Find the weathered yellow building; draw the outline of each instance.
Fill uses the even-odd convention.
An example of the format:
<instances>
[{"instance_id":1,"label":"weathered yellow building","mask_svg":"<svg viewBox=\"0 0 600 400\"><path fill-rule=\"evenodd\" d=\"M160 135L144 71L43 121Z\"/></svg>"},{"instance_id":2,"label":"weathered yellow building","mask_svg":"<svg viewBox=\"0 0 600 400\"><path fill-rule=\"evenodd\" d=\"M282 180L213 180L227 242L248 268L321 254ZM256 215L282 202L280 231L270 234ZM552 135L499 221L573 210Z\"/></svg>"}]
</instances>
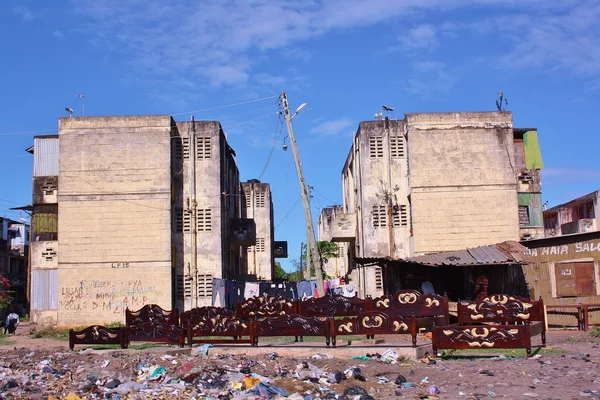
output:
<instances>
[{"instance_id":1,"label":"weathered yellow building","mask_svg":"<svg viewBox=\"0 0 600 400\"><path fill-rule=\"evenodd\" d=\"M261 271L248 271L247 253L242 251L242 246L253 246L257 240L254 220L242 214L241 186L233 152L218 121L175 122L169 115L152 116L75 117L59 119L59 136L34 138L34 146L28 150L34 154L31 272L31 319L33 323L63 326L76 326L123 321L125 308L138 309L147 304L157 304L166 309L177 307L181 310L213 304L212 278L229 279L255 272L269 279L272 269L272 219L262 216L261 227L269 234L257 241L265 259ZM271 213L270 191L268 198L258 196Z\"/></svg>"},{"instance_id":2,"label":"weathered yellow building","mask_svg":"<svg viewBox=\"0 0 600 400\"><path fill-rule=\"evenodd\" d=\"M450 112L446 113L408 113L403 120L385 119L361 122L342 171L342 206L324 209L319 220L319 239L344 243L348 250L341 257L347 257L349 269L354 269L356 258L365 260L363 271L353 273L352 278L359 287L359 295L380 295L384 289L380 266L387 260L398 260L439 251L449 251L504 242L543 237L540 174L542 164L536 129L514 129L511 112Z\"/></svg>"}]
</instances>

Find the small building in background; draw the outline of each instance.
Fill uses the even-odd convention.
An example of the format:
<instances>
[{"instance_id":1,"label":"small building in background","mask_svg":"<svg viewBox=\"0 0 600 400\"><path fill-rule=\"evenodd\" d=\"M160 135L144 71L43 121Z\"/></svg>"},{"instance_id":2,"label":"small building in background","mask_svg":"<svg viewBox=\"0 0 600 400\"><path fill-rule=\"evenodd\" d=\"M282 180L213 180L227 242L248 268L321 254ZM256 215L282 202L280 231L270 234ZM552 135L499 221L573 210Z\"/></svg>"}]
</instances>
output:
<instances>
[{"instance_id":1,"label":"small building in background","mask_svg":"<svg viewBox=\"0 0 600 400\"><path fill-rule=\"evenodd\" d=\"M395 260L372 258L357 258L356 262L363 265L374 264L383 265L383 277L386 293L393 293L402 289L410 289L423 291L423 283L429 281L437 294L447 295L450 301L455 302L459 300L470 300L476 298L476 284L478 277L483 276L488 280L487 294L499 294L499 293L525 297L529 296L529 288L523 272L523 265L528 263L527 249L517 242L513 241L509 241L496 244L481 246L452 251L446 251L410 257L402 260Z\"/></svg>"},{"instance_id":2,"label":"small building in background","mask_svg":"<svg viewBox=\"0 0 600 400\"><path fill-rule=\"evenodd\" d=\"M241 183L242 217L254 221L256 228L256 237L255 244L249 246L245 246L241 249L245 254L243 259L245 264L242 268L248 273L246 274L255 276L257 280L271 280L274 274L274 250L273 245L274 239L273 208L270 185L267 183L262 183L256 179Z\"/></svg>"},{"instance_id":3,"label":"small building in background","mask_svg":"<svg viewBox=\"0 0 600 400\"><path fill-rule=\"evenodd\" d=\"M598 190L562 204L543 211L544 224L546 237L552 237L572 234L598 231L600 228L599 206L600 192Z\"/></svg>"},{"instance_id":4,"label":"small building in background","mask_svg":"<svg viewBox=\"0 0 600 400\"><path fill-rule=\"evenodd\" d=\"M13 299L10 305L15 312L23 316L28 312L27 307L27 273L29 248L30 244L29 239L29 224L21 221L16 221L0 216L0 275L4 276L9 281ZM2 310L0 310L0 317L3 317Z\"/></svg>"},{"instance_id":5,"label":"small building in background","mask_svg":"<svg viewBox=\"0 0 600 400\"><path fill-rule=\"evenodd\" d=\"M531 260L529 264L524 266L525 277L529 285L532 298L542 297L546 305L600 304L600 230L591 232L577 233L521 242L527 249ZM556 326L572 326L577 324L577 309L565 309L563 310L548 310L548 324ZM589 309L590 324L600 324L600 307Z\"/></svg>"}]
</instances>

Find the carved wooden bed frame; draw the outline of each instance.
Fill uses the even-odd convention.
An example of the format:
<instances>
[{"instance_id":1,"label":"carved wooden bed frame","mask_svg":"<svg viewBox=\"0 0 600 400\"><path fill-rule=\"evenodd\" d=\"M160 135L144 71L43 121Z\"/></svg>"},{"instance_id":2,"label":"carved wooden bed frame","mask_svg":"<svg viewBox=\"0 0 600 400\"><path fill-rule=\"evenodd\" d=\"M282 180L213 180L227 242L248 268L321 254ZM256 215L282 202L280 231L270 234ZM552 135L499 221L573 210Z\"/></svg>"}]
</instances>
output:
<instances>
[{"instance_id":1,"label":"carved wooden bed frame","mask_svg":"<svg viewBox=\"0 0 600 400\"><path fill-rule=\"evenodd\" d=\"M499 294L468 302L458 302L458 324L434 327L432 338L432 342L434 354L441 349L458 349L491 348L509 349L520 348L526 349L527 357L531 356L531 337L541 334L543 348L546 344L546 333L544 308L542 299L535 301L520 297Z\"/></svg>"},{"instance_id":2,"label":"carved wooden bed frame","mask_svg":"<svg viewBox=\"0 0 600 400\"><path fill-rule=\"evenodd\" d=\"M181 313L181 326L185 334L189 346L198 343L209 343L213 344L234 343L249 343L253 345L255 341L254 336L255 327L253 322L245 319L239 318L234 311L229 310L219 307L207 306L194 309ZM230 339L223 339L228 336ZM223 337L217 339L213 337Z\"/></svg>"},{"instance_id":3,"label":"carved wooden bed frame","mask_svg":"<svg viewBox=\"0 0 600 400\"><path fill-rule=\"evenodd\" d=\"M134 311L127 309L125 311L126 329L126 338L127 344L132 341L171 343L177 344L183 348L185 337L184 332L179 325L179 313L177 308L170 310L166 310L155 304L150 304L142 307L141 309Z\"/></svg>"},{"instance_id":4,"label":"carved wooden bed frame","mask_svg":"<svg viewBox=\"0 0 600 400\"><path fill-rule=\"evenodd\" d=\"M347 297L338 294L304 300L291 300L285 297L264 295L251 298L237 303L235 312L221 307L199 307L179 314L178 309L166 310L154 304L147 305L136 311L125 310L126 326L122 333L125 348L132 341L175 343L183 347L186 341L189 346L198 343L249 343L256 347L260 336L295 336L297 341L304 336L323 336L328 347L330 343L336 346L336 337L344 335L366 335L373 338L375 334L411 334L413 346L416 346L417 331L420 326L431 326L436 323L448 325L448 303L446 297L435 295L425 295L413 290L403 290L393 295L362 299L355 297ZM95 343L88 334L81 343Z\"/></svg>"},{"instance_id":5,"label":"carved wooden bed frame","mask_svg":"<svg viewBox=\"0 0 600 400\"><path fill-rule=\"evenodd\" d=\"M70 350L73 350L76 344L87 344L104 345L117 344L123 349L127 347L124 328L110 328L100 325L93 325L87 327L82 330L78 331L71 329L69 331L69 346Z\"/></svg>"}]
</instances>

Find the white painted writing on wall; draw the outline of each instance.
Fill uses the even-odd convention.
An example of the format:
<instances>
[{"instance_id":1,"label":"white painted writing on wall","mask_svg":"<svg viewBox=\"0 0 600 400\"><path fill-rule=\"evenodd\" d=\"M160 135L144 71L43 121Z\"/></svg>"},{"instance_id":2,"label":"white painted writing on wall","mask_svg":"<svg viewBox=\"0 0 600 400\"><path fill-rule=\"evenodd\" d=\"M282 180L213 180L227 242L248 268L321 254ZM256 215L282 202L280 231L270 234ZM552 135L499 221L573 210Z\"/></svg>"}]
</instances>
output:
<instances>
[{"instance_id":1,"label":"white painted writing on wall","mask_svg":"<svg viewBox=\"0 0 600 400\"><path fill-rule=\"evenodd\" d=\"M528 253L530 256L547 255L565 255L573 253L593 252L595 251L600 252L600 242L595 243L591 242L582 243L581 242L573 244L574 250L572 252L568 245L554 246L545 247L529 249Z\"/></svg>"}]
</instances>

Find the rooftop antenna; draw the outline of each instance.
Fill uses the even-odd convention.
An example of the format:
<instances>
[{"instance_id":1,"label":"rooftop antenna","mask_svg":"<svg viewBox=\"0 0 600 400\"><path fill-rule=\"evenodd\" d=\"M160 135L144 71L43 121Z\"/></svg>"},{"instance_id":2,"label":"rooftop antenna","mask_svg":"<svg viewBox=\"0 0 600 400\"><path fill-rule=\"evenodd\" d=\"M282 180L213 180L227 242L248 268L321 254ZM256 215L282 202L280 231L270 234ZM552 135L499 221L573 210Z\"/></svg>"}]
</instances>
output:
<instances>
[{"instance_id":1,"label":"rooftop antenna","mask_svg":"<svg viewBox=\"0 0 600 400\"><path fill-rule=\"evenodd\" d=\"M503 97L503 92L499 92L498 94L498 98L496 101L496 106L498 110L498 111L503 112L501 111L506 111L506 108L508 105L507 99ZM504 100L504 105L503 103Z\"/></svg>"},{"instance_id":2,"label":"rooftop antenna","mask_svg":"<svg viewBox=\"0 0 600 400\"><path fill-rule=\"evenodd\" d=\"M375 120L382 120L383 118L383 113L381 112L377 113L375 113L374 116Z\"/></svg>"},{"instance_id":3,"label":"rooftop antenna","mask_svg":"<svg viewBox=\"0 0 600 400\"><path fill-rule=\"evenodd\" d=\"M85 116L84 98L84 94L80 92L81 93L76 94L77 100L74 107L72 108L74 109L79 101L81 101L82 105L82 116Z\"/></svg>"},{"instance_id":4,"label":"rooftop antenna","mask_svg":"<svg viewBox=\"0 0 600 400\"><path fill-rule=\"evenodd\" d=\"M389 119L396 119L394 118L393 117L393 112L395 109L395 107L388 106L383 104L382 109L385 113L385 117ZM391 117L393 118L390 118Z\"/></svg>"},{"instance_id":5,"label":"rooftop antenna","mask_svg":"<svg viewBox=\"0 0 600 400\"><path fill-rule=\"evenodd\" d=\"M65 107L65 110L69 113L69 117L72 117L73 109L68 107Z\"/></svg>"}]
</instances>

